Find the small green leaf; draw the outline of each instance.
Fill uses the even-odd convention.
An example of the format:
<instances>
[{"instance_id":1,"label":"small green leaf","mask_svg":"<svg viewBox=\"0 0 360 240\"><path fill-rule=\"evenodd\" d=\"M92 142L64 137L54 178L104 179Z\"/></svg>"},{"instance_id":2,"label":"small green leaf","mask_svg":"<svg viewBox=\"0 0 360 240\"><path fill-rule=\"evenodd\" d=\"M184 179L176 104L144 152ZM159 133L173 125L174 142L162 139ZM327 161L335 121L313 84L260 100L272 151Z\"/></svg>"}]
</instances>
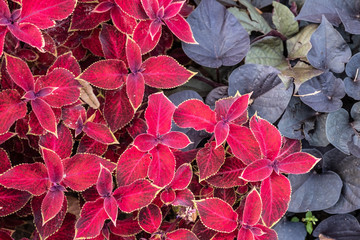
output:
<instances>
[{"instance_id":1,"label":"small green leaf","mask_svg":"<svg viewBox=\"0 0 360 240\"><path fill-rule=\"evenodd\" d=\"M306 218L308 218L309 219L313 217L311 216L313 216L311 211L306 212L306 216L305 214Z\"/></svg>"},{"instance_id":2,"label":"small green leaf","mask_svg":"<svg viewBox=\"0 0 360 240\"><path fill-rule=\"evenodd\" d=\"M301 220L297 217L293 217L291 220L291 222L299 222Z\"/></svg>"},{"instance_id":3,"label":"small green leaf","mask_svg":"<svg viewBox=\"0 0 360 240\"><path fill-rule=\"evenodd\" d=\"M287 37L289 37L299 31L299 27L298 23L295 19L295 17L288 7L282 4L275 1L274 0L273 5L274 8L272 20L278 31Z\"/></svg>"},{"instance_id":4,"label":"small green leaf","mask_svg":"<svg viewBox=\"0 0 360 240\"><path fill-rule=\"evenodd\" d=\"M313 224L311 222L307 222L306 227L307 232L310 234L313 232Z\"/></svg>"},{"instance_id":5,"label":"small green leaf","mask_svg":"<svg viewBox=\"0 0 360 240\"><path fill-rule=\"evenodd\" d=\"M284 49L283 45L282 40L276 37L269 36L271 37L265 37L251 45L250 49L245 59L245 63L252 63L259 64L276 67L281 70L288 68L287 62L283 54Z\"/></svg>"}]
</instances>

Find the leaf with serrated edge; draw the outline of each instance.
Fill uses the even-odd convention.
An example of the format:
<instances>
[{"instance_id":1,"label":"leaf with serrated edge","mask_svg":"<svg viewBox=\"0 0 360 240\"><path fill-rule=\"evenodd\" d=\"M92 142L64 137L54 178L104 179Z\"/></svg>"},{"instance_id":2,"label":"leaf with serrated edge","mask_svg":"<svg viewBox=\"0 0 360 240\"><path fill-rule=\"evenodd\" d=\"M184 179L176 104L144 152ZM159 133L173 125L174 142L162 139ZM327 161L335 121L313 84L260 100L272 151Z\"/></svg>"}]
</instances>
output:
<instances>
[{"instance_id":1,"label":"leaf with serrated edge","mask_svg":"<svg viewBox=\"0 0 360 240\"><path fill-rule=\"evenodd\" d=\"M162 214L160 209L157 205L151 204L141 209L138 214L138 219L140 227L145 231L151 234L153 233L159 228L162 221Z\"/></svg>"},{"instance_id":2,"label":"leaf with serrated edge","mask_svg":"<svg viewBox=\"0 0 360 240\"><path fill-rule=\"evenodd\" d=\"M196 156L196 159L199 170L200 176L200 181L201 181L213 175L218 171L225 161L225 151L223 146L221 144L220 146L216 148L216 142L206 143L205 147L199 150Z\"/></svg>"}]
</instances>

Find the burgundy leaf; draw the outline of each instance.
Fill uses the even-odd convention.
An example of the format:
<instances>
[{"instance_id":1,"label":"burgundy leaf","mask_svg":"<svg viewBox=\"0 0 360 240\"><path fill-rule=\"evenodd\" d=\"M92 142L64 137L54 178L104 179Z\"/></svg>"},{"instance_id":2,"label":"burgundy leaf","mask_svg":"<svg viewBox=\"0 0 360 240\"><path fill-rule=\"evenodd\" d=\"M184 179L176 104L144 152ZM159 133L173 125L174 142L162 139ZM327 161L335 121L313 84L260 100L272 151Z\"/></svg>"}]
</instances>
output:
<instances>
[{"instance_id":1,"label":"burgundy leaf","mask_svg":"<svg viewBox=\"0 0 360 240\"><path fill-rule=\"evenodd\" d=\"M172 152L168 147L161 144L159 144L154 148L150 151L150 152L152 156L152 160L150 163L148 170L148 177L152 180L154 184L160 187L163 187L167 185L171 182L174 177L175 171L175 158Z\"/></svg>"},{"instance_id":2,"label":"burgundy leaf","mask_svg":"<svg viewBox=\"0 0 360 240\"><path fill-rule=\"evenodd\" d=\"M156 57L152 57L143 62L142 68L145 70L142 72L146 84L152 87L164 89L162 88L173 88L185 84L189 79L193 77L196 73L188 70L179 64L176 60L171 57L167 56L160 56Z\"/></svg>"},{"instance_id":3,"label":"burgundy leaf","mask_svg":"<svg viewBox=\"0 0 360 240\"><path fill-rule=\"evenodd\" d=\"M135 41L128 37L126 43L126 55L128 64L131 72L134 73L138 72L140 70L142 63L141 49L140 48L136 43Z\"/></svg>"},{"instance_id":4,"label":"burgundy leaf","mask_svg":"<svg viewBox=\"0 0 360 240\"><path fill-rule=\"evenodd\" d=\"M96 62L86 69L78 78L84 80L97 87L109 90L116 89L122 86L126 79L127 74L127 70L125 65L123 61L119 60L112 59L110 60L104 60Z\"/></svg>"},{"instance_id":5,"label":"burgundy leaf","mask_svg":"<svg viewBox=\"0 0 360 240\"><path fill-rule=\"evenodd\" d=\"M0 184L8 188L13 188L15 189L28 191L30 193L37 196L45 193L48 188L49 184L48 174L47 173L47 169L44 164L40 163L34 163L32 164L24 164L16 166L10 169L1 175L0 176Z\"/></svg>"},{"instance_id":6,"label":"burgundy leaf","mask_svg":"<svg viewBox=\"0 0 360 240\"><path fill-rule=\"evenodd\" d=\"M95 55L100 57L104 57L104 55L99 37L101 29L97 28L95 28L94 30L93 28L92 34L87 38L82 39L81 42L83 47L89 50Z\"/></svg>"},{"instance_id":7,"label":"burgundy leaf","mask_svg":"<svg viewBox=\"0 0 360 240\"><path fill-rule=\"evenodd\" d=\"M215 112L211 110L209 106L205 105L202 101L195 99L191 99L181 103L175 111L173 116L175 122L179 127L186 128L192 127L196 130L205 130L208 132L213 132L216 124L215 116Z\"/></svg>"},{"instance_id":8,"label":"burgundy leaf","mask_svg":"<svg viewBox=\"0 0 360 240\"><path fill-rule=\"evenodd\" d=\"M255 115L250 119L250 128L259 144L261 149L261 151L265 157L266 158L272 161L275 159L279 152L282 144L281 134L280 133L272 124L265 120Z\"/></svg>"},{"instance_id":9,"label":"burgundy leaf","mask_svg":"<svg viewBox=\"0 0 360 240\"><path fill-rule=\"evenodd\" d=\"M48 240L55 240L59 239L68 240L72 240L75 236L75 228L76 216L70 213L65 214L65 218L61 227L57 232L49 237Z\"/></svg>"},{"instance_id":10,"label":"burgundy leaf","mask_svg":"<svg viewBox=\"0 0 360 240\"><path fill-rule=\"evenodd\" d=\"M151 204L141 209L138 214L139 224L142 229L150 234L153 233L159 228L162 221L162 215L161 211L159 207L153 204Z\"/></svg>"},{"instance_id":11,"label":"burgundy leaf","mask_svg":"<svg viewBox=\"0 0 360 240\"><path fill-rule=\"evenodd\" d=\"M5 207L0 207L0 215L1 217L9 215L23 208L30 198L31 194L25 191L22 191L14 189L9 189L2 186L0 186L0 206L7 206Z\"/></svg>"},{"instance_id":12,"label":"burgundy leaf","mask_svg":"<svg viewBox=\"0 0 360 240\"><path fill-rule=\"evenodd\" d=\"M125 62L127 61L126 56L125 50L126 40L127 39L126 35L118 31L114 26L107 24L102 24L102 28L99 37L106 60L107 59L117 59L121 60Z\"/></svg>"},{"instance_id":13,"label":"burgundy leaf","mask_svg":"<svg viewBox=\"0 0 360 240\"><path fill-rule=\"evenodd\" d=\"M98 5L92 1L93 2L87 3L83 3L79 2L76 6L75 10L74 10L71 24L70 29L71 30L88 30L96 28L100 23L108 21L110 19L110 15L109 12L103 13L99 13L93 12L93 9Z\"/></svg>"},{"instance_id":14,"label":"burgundy leaf","mask_svg":"<svg viewBox=\"0 0 360 240\"><path fill-rule=\"evenodd\" d=\"M0 144L4 143L6 141L16 135L16 133L8 132L7 132L3 134L0 134ZM0 95L1 97L1 92Z\"/></svg>"},{"instance_id":15,"label":"burgundy leaf","mask_svg":"<svg viewBox=\"0 0 360 240\"><path fill-rule=\"evenodd\" d=\"M110 127L111 131L115 131L122 128L130 122L134 116L134 110L128 99L126 95L126 90L123 86L121 89L113 91L106 91L105 96L104 116L106 120Z\"/></svg>"},{"instance_id":16,"label":"burgundy leaf","mask_svg":"<svg viewBox=\"0 0 360 240\"><path fill-rule=\"evenodd\" d=\"M59 229L63 223L66 214L67 208L67 200L65 197L61 209L57 215L46 223L44 224L43 225L42 209L41 211L42 205L42 203L45 196L45 193L44 195L37 197L33 197L31 202L31 206L34 218L34 222L37 230L42 239L45 239L59 230Z\"/></svg>"},{"instance_id":17,"label":"burgundy leaf","mask_svg":"<svg viewBox=\"0 0 360 240\"><path fill-rule=\"evenodd\" d=\"M175 200L171 203L173 206L180 206L193 207L193 202L192 202L195 198L194 194L188 189L186 188L182 190L177 190L176 192L176 196Z\"/></svg>"},{"instance_id":18,"label":"burgundy leaf","mask_svg":"<svg viewBox=\"0 0 360 240\"><path fill-rule=\"evenodd\" d=\"M198 166L199 170L200 180L201 181L215 174L220 168L224 162L225 160L225 151L223 146L220 146L216 148L216 143L214 142L210 142L212 143L207 143L204 148L200 149L197 154L196 159Z\"/></svg>"},{"instance_id":19,"label":"burgundy leaf","mask_svg":"<svg viewBox=\"0 0 360 240\"><path fill-rule=\"evenodd\" d=\"M216 147L219 147L227 138L229 134L229 130L230 128L229 124L223 121L220 121L216 124L214 132L216 143Z\"/></svg>"},{"instance_id":20,"label":"burgundy leaf","mask_svg":"<svg viewBox=\"0 0 360 240\"><path fill-rule=\"evenodd\" d=\"M83 191L96 183L99 175L100 169L100 163L105 167L111 171L113 171L116 165L108 160L92 154L88 154L84 153L85 154L77 154L70 158L64 159L63 163L65 175L63 181L66 185L75 191Z\"/></svg>"},{"instance_id":21,"label":"burgundy leaf","mask_svg":"<svg viewBox=\"0 0 360 240\"><path fill-rule=\"evenodd\" d=\"M39 98L35 99L36 100L31 101L31 105L34 112L41 126L47 131L54 134L56 137L57 135L57 123L55 115L51 107L43 100Z\"/></svg>"},{"instance_id":22,"label":"burgundy leaf","mask_svg":"<svg viewBox=\"0 0 360 240\"><path fill-rule=\"evenodd\" d=\"M175 200L176 196L175 190L174 190L171 188L166 188L161 192L160 197L161 201L166 204L170 204Z\"/></svg>"},{"instance_id":23,"label":"burgundy leaf","mask_svg":"<svg viewBox=\"0 0 360 240\"><path fill-rule=\"evenodd\" d=\"M5 38L8 31L8 28L5 26L0 26L0 57L3 53L3 50L4 46Z\"/></svg>"},{"instance_id":24,"label":"burgundy leaf","mask_svg":"<svg viewBox=\"0 0 360 240\"><path fill-rule=\"evenodd\" d=\"M176 170L174 178L171 183L170 185L172 189L177 190L182 190L184 189L190 184L192 176L192 169L190 164L185 164L187 163L183 164Z\"/></svg>"},{"instance_id":25,"label":"burgundy leaf","mask_svg":"<svg viewBox=\"0 0 360 240\"><path fill-rule=\"evenodd\" d=\"M54 190L54 191L50 189L46 194L43 200L41 205L42 223L43 225L47 223L48 221L53 219L61 210L63 205L66 200L65 199L64 192L60 190Z\"/></svg>"},{"instance_id":26,"label":"burgundy leaf","mask_svg":"<svg viewBox=\"0 0 360 240\"><path fill-rule=\"evenodd\" d=\"M63 68L69 71L75 76L76 76L80 75L81 71L80 65L72 54L72 52L68 52L58 57L54 63L49 67L48 72L49 73L55 69L58 68Z\"/></svg>"},{"instance_id":27,"label":"burgundy leaf","mask_svg":"<svg viewBox=\"0 0 360 240\"><path fill-rule=\"evenodd\" d=\"M116 177L118 186L123 186L131 184L135 181L139 179L144 179L147 175L148 167L150 163L151 159L150 158L150 154L143 152L139 151L136 147L131 147L125 151L120 157L117 163Z\"/></svg>"},{"instance_id":28,"label":"burgundy leaf","mask_svg":"<svg viewBox=\"0 0 360 240\"><path fill-rule=\"evenodd\" d=\"M184 240L182 239L191 240L199 240L195 234L189 230L187 229L177 229L177 230L170 232L166 234L167 240Z\"/></svg>"},{"instance_id":29,"label":"burgundy leaf","mask_svg":"<svg viewBox=\"0 0 360 240\"><path fill-rule=\"evenodd\" d=\"M0 138L4 137L4 140L8 138L4 135L8 133L6 133L16 120L20 119L25 117L27 110L26 103L25 103L21 101L21 97L17 91L15 90L5 90L1 92L0 93L0 134L1 134Z\"/></svg>"},{"instance_id":30,"label":"burgundy leaf","mask_svg":"<svg viewBox=\"0 0 360 240\"><path fill-rule=\"evenodd\" d=\"M274 225L285 213L287 211L290 200L291 192L291 186L289 180L285 176L281 175L277 175L276 173L272 173L270 177L264 180L261 185L261 189L260 193L263 204L262 219L266 226L270 227Z\"/></svg>"},{"instance_id":31,"label":"burgundy leaf","mask_svg":"<svg viewBox=\"0 0 360 240\"><path fill-rule=\"evenodd\" d=\"M301 141L295 139L291 139L284 137L282 137L282 145L279 153L277 157L276 156L277 161L280 161L286 157L296 152L300 152L301 150Z\"/></svg>"},{"instance_id":32,"label":"burgundy leaf","mask_svg":"<svg viewBox=\"0 0 360 240\"><path fill-rule=\"evenodd\" d=\"M83 131L90 137L104 144L118 144L118 142L116 138L113 134L108 127L102 124L91 122L86 122L86 124L84 126Z\"/></svg>"},{"instance_id":33,"label":"burgundy leaf","mask_svg":"<svg viewBox=\"0 0 360 240\"><path fill-rule=\"evenodd\" d=\"M270 176L273 171L273 167L271 161L267 159L260 159L248 165L244 170L241 175L241 178L247 181L253 182L262 181Z\"/></svg>"},{"instance_id":34,"label":"burgundy leaf","mask_svg":"<svg viewBox=\"0 0 360 240\"><path fill-rule=\"evenodd\" d=\"M251 130L246 127L231 124L230 127L229 135L227 139L227 143L228 143L234 155L241 160L247 165L261 158L261 153L260 149L259 144L252 133Z\"/></svg>"},{"instance_id":35,"label":"burgundy leaf","mask_svg":"<svg viewBox=\"0 0 360 240\"><path fill-rule=\"evenodd\" d=\"M127 76L126 81L126 90L128 98L129 98L130 102L134 109L137 109L140 105L142 103L145 89L145 83L143 75L141 72L137 72L139 73L131 73Z\"/></svg>"},{"instance_id":36,"label":"burgundy leaf","mask_svg":"<svg viewBox=\"0 0 360 240\"><path fill-rule=\"evenodd\" d=\"M155 136L162 135L169 132L171 128L171 123L172 117L176 107L162 92L153 94L148 97L148 106L145 113L145 118L148 125L148 133Z\"/></svg>"},{"instance_id":37,"label":"burgundy leaf","mask_svg":"<svg viewBox=\"0 0 360 240\"><path fill-rule=\"evenodd\" d=\"M5 56L7 71L14 82L26 92L35 89L33 76L28 66L24 61L19 58L9 55L6 54Z\"/></svg>"},{"instance_id":38,"label":"burgundy leaf","mask_svg":"<svg viewBox=\"0 0 360 240\"><path fill-rule=\"evenodd\" d=\"M221 232L228 233L232 232L236 229L237 225L237 220L238 216L237 214L228 203L220 199L214 198L210 198L206 199L193 201L199 213L200 218L203 224L210 229L215 230Z\"/></svg>"},{"instance_id":39,"label":"burgundy leaf","mask_svg":"<svg viewBox=\"0 0 360 240\"><path fill-rule=\"evenodd\" d=\"M7 153L4 149L0 148L0 174L11 168L11 163Z\"/></svg>"},{"instance_id":40,"label":"burgundy leaf","mask_svg":"<svg viewBox=\"0 0 360 240\"><path fill-rule=\"evenodd\" d=\"M138 44L141 49L141 54L145 54L149 52L155 48L159 41L161 36L161 31L158 31L155 36L151 36L150 27L150 26L152 22L151 20L147 20L143 21L140 21L135 28L133 35L133 38L137 44Z\"/></svg>"},{"instance_id":41,"label":"burgundy leaf","mask_svg":"<svg viewBox=\"0 0 360 240\"><path fill-rule=\"evenodd\" d=\"M123 211L129 213L146 206L150 204L158 193L160 189L152 184L146 180L138 180L129 185L120 187L115 190L113 195L117 201L119 208Z\"/></svg>"},{"instance_id":42,"label":"burgundy leaf","mask_svg":"<svg viewBox=\"0 0 360 240\"><path fill-rule=\"evenodd\" d=\"M123 11L117 6L114 6L111 10L110 12L111 18L115 27L125 34L132 34L137 24L137 23L136 19L130 16Z\"/></svg>"},{"instance_id":43,"label":"burgundy leaf","mask_svg":"<svg viewBox=\"0 0 360 240\"><path fill-rule=\"evenodd\" d=\"M77 153L88 153L98 155L103 155L106 151L108 147L108 145L103 144L93 139L86 135L85 135L81 138L77 151Z\"/></svg>"},{"instance_id":44,"label":"burgundy leaf","mask_svg":"<svg viewBox=\"0 0 360 240\"><path fill-rule=\"evenodd\" d=\"M76 223L76 238L88 238L95 237L99 235L103 226L105 220L109 218L106 212L103 207L103 200L104 199L100 198L93 202L86 202L83 207L81 211L80 217Z\"/></svg>"},{"instance_id":45,"label":"burgundy leaf","mask_svg":"<svg viewBox=\"0 0 360 240\"><path fill-rule=\"evenodd\" d=\"M113 196L109 196L104 198L104 209L108 216L115 226L117 218L118 216L118 206L116 200Z\"/></svg>"},{"instance_id":46,"label":"burgundy leaf","mask_svg":"<svg viewBox=\"0 0 360 240\"><path fill-rule=\"evenodd\" d=\"M112 223L109 228L111 232L119 236L128 236L135 235L141 231L143 231L142 230L139 225L137 219L132 219L131 217L126 219L116 221L116 228Z\"/></svg>"},{"instance_id":47,"label":"burgundy leaf","mask_svg":"<svg viewBox=\"0 0 360 240\"><path fill-rule=\"evenodd\" d=\"M113 187L112 180L112 176L111 172L100 164L100 171L96 185L97 190L100 196L104 197L108 196L112 193Z\"/></svg>"},{"instance_id":48,"label":"burgundy leaf","mask_svg":"<svg viewBox=\"0 0 360 240\"><path fill-rule=\"evenodd\" d=\"M55 25L55 22L52 20L60 20L65 18L69 16L73 11L76 4L76 0L65 0L61 1L53 0L46 1L38 0L21 0L22 5L20 18L18 22L26 22L33 23L41 29L49 28Z\"/></svg>"},{"instance_id":49,"label":"burgundy leaf","mask_svg":"<svg viewBox=\"0 0 360 240\"><path fill-rule=\"evenodd\" d=\"M141 0L115 0L116 4L125 12L131 16L137 19L144 19L148 18L145 12L141 3Z\"/></svg>"},{"instance_id":50,"label":"burgundy leaf","mask_svg":"<svg viewBox=\"0 0 360 240\"><path fill-rule=\"evenodd\" d=\"M236 194L234 188L226 188L228 189L220 188L215 188L214 191L214 197L219 198L225 201L231 205L232 207L235 203L236 199Z\"/></svg>"},{"instance_id":51,"label":"burgundy leaf","mask_svg":"<svg viewBox=\"0 0 360 240\"><path fill-rule=\"evenodd\" d=\"M64 173L63 165L61 160L59 156L52 150L45 148L41 147L41 150L44 161L46 165L49 177L49 180L53 183L60 183L61 179L62 180Z\"/></svg>"},{"instance_id":52,"label":"burgundy leaf","mask_svg":"<svg viewBox=\"0 0 360 240\"><path fill-rule=\"evenodd\" d=\"M34 47L38 48L41 52L44 45L45 47L45 42L43 38L42 34L39 28L33 24L31 23L14 23L16 24L9 25L8 28L11 33L19 40L29 44Z\"/></svg>"}]
</instances>

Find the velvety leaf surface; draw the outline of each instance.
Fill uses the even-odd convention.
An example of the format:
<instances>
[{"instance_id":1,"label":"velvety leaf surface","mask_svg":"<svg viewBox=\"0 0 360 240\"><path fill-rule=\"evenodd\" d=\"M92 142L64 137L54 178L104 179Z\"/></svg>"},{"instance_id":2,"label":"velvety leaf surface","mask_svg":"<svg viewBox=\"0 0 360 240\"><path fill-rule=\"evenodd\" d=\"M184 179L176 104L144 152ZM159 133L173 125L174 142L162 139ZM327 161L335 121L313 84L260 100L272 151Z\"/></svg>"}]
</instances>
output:
<instances>
[{"instance_id":1,"label":"velvety leaf surface","mask_svg":"<svg viewBox=\"0 0 360 240\"><path fill-rule=\"evenodd\" d=\"M138 233L143 230L140 227L137 219L134 219L130 217L130 218L125 219L116 221L116 228L112 223L109 227L109 228L111 231L113 233L120 236L129 236L134 235Z\"/></svg>"},{"instance_id":2,"label":"velvety leaf surface","mask_svg":"<svg viewBox=\"0 0 360 240\"><path fill-rule=\"evenodd\" d=\"M1 92L0 93L0 134L2 134L6 133L16 120L25 117L27 110L26 105L27 104L21 101L21 97L17 91L15 90L5 90Z\"/></svg>"},{"instance_id":3,"label":"velvety leaf surface","mask_svg":"<svg viewBox=\"0 0 360 240\"><path fill-rule=\"evenodd\" d=\"M32 109L35 114L38 121L42 128L43 128L47 131L54 134L56 137L57 135L57 123L55 114L50 105L43 100L39 98L35 99L36 100L31 101L31 105Z\"/></svg>"},{"instance_id":4,"label":"velvety leaf surface","mask_svg":"<svg viewBox=\"0 0 360 240\"><path fill-rule=\"evenodd\" d=\"M288 211L295 212L317 211L325 209L330 207L334 205L339 199L341 191L343 184L341 179L335 172L329 171L322 173L317 173L314 171L304 174L298 175L294 175L290 174L289 177L292 189L292 193Z\"/></svg>"},{"instance_id":5,"label":"velvety leaf surface","mask_svg":"<svg viewBox=\"0 0 360 240\"><path fill-rule=\"evenodd\" d=\"M138 219L140 227L149 233L153 233L159 228L162 221L162 216L161 211L159 207L153 204L150 204L150 205L143 208L139 211L139 216L138 214L139 220Z\"/></svg>"},{"instance_id":6,"label":"velvety leaf surface","mask_svg":"<svg viewBox=\"0 0 360 240\"><path fill-rule=\"evenodd\" d=\"M312 66L319 69L329 69L336 73L340 73L344 71L344 63L348 62L351 56L351 51L349 47L344 40L340 33L336 30L333 27L326 18L327 17L323 16L321 23L317 30L313 33L310 41L312 45L312 47L308 53L307 57Z\"/></svg>"},{"instance_id":7,"label":"velvety leaf surface","mask_svg":"<svg viewBox=\"0 0 360 240\"><path fill-rule=\"evenodd\" d=\"M25 91L35 90L34 84L34 80L31 72L28 66L24 61L19 58L10 55L6 55L5 57L7 70L12 80L20 87Z\"/></svg>"},{"instance_id":8,"label":"velvety leaf surface","mask_svg":"<svg viewBox=\"0 0 360 240\"><path fill-rule=\"evenodd\" d=\"M210 142L212 143L207 143L204 148L200 149L197 154L196 159L199 170L200 177L200 181L204 180L218 172L218 171L223 164L225 160L225 151L223 146L220 146L216 148L216 143L214 142Z\"/></svg>"},{"instance_id":9,"label":"velvety leaf surface","mask_svg":"<svg viewBox=\"0 0 360 240\"><path fill-rule=\"evenodd\" d=\"M86 202L83 207L81 213L80 217L76 223L76 238L85 238L96 237L100 232L103 226L105 220L109 218L103 207L103 200L104 199L100 198L94 202Z\"/></svg>"},{"instance_id":10,"label":"velvety leaf surface","mask_svg":"<svg viewBox=\"0 0 360 240\"><path fill-rule=\"evenodd\" d=\"M192 240L198 240L197 236L191 231L186 229L177 229L177 230L170 232L166 234L167 239L172 240L179 240L183 239Z\"/></svg>"},{"instance_id":11,"label":"velvety leaf surface","mask_svg":"<svg viewBox=\"0 0 360 240\"><path fill-rule=\"evenodd\" d=\"M254 182L262 181L269 177L273 171L273 169L271 165L271 161L268 159L261 159L252 163L246 167L243 171L241 175L241 178L245 180L245 181Z\"/></svg>"},{"instance_id":12,"label":"velvety leaf surface","mask_svg":"<svg viewBox=\"0 0 360 240\"><path fill-rule=\"evenodd\" d=\"M117 163L116 173L116 177L118 186L123 186L128 185L139 179L144 179L147 175L148 169L151 159L150 154L143 152L139 151L136 147L133 146L126 150L120 157Z\"/></svg>"},{"instance_id":13,"label":"velvety leaf surface","mask_svg":"<svg viewBox=\"0 0 360 240\"><path fill-rule=\"evenodd\" d=\"M47 190L49 183L48 175L47 170L44 164L40 163L34 163L32 164L26 164L18 165L12 168L0 175L0 184L8 188L15 188L15 189L28 191L30 193L37 196L43 194Z\"/></svg>"},{"instance_id":14,"label":"velvety leaf surface","mask_svg":"<svg viewBox=\"0 0 360 240\"><path fill-rule=\"evenodd\" d=\"M226 8L215 0L205 0L194 10L187 20L192 28L195 40L200 44L196 45L183 43L183 51L193 60L203 66L217 68L222 65L227 66L233 66L240 62L245 56L249 48L249 37L246 31L232 14L226 10Z\"/></svg>"},{"instance_id":15,"label":"velvety leaf surface","mask_svg":"<svg viewBox=\"0 0 360 240\"><path fill-rule=\"evenodd\" d=\"M176 196L175 200L171 203L173 206L178 206L193 207L193 202L192 202L195 198L194 194L188 189L187 188L182 190L177 190L176 192Z\"/></svg>"},{"instance_id":16,"label":"velvety leaf surface","mask_svg":"<svg viewBox=\"0 0 360 240\"><path fill-rule=\"evenodd\" d=\"M238 90L240 94L252 93L251 98L253 101L248 110L250 116L257 112L259 116L264 118L271 122L275 122L281 115L286 108L290 100L293 90L292 85L290 88L286 89L278 76L279 71L271 66L266 66L255 64L245 64L235 69L229 76L229 84L228 93L230 96L234 96Z\"/></svg>"},{"instance_id":17,"label":"velvety leaf surface","mask_svg":"<svg viewBox=\"0 0 360 240\"><path fill-rule=\"evenodd\" d=\"M67 204L65 198L64 192L56 189L57 190L53 191L49 190L46 194L41 204L41 212L43 224L45 224L49 221L53 219L61 210L64 204L67 208Z\"/></svg>"},{"instance_id":18,"label":"velvety leaf surface","mask_svg":"<svg viewBox=\"0 0 360 240\"><path fill-rule=\"evenodd\" d=\"M319 76L313 78L301 85L297 93L302 96L299 98L306 104L311 107L316 111L321 112L332 112L337 110L341 108L342 104L341 100L345 95L345 89L344 82L340 78L336 78L331 72L326 72Z\"/></svg>"},{"instance_id":19,"label":"velvety leaf surface","mask_svg":"<svg viewBox=\"0 0 360 240\"><path fill-rule=\"evenodd\" d=\"M184 189L190 184L192 176L192 169L190 164L183 164L176 170L174 178L171 183L170 185L172 189L176 190L180 190Z\"/></svg>"},{"instance_id":20,"label":"velvety leaf surface","mask_svg":"<svg viewBox=\"0 0 360 240\"><path fill-rule=\"evenodd\" d=\"M104 144L117 144L118 142L116 138L108 127L105 125L93 122L87 122L84 126L83 131L90 137Z\"/></svg>"},{"instance_id":21,"label":"velvety leaf surface","mask_svg":"<svg viewBox=\"0 0 360 240\"><path fill-rule=\"evenodd\" d=\"M65 216L65 218L61 227L58 231L49 237L48 240L54 240L59 239L70 240L74 238L75 236L75 225L76 219L75 215L71 214L72 213L67 213Z\"/></svg>"},{"instance_id":22,"label":"velvety leaf surface","mask_svg":"<svg viewBox=\"0 0 360 240\"><path fill-rule=\"evenodd\" d=\"M25 191L15 190L17 189L9 189L2 186L0 186L0 217L5 216L13 213L21 209L27 203L31 196L31 194Z\"/></svg>"},{"instance_id":23,"label":"velvety leaf surface","mask_svg":"<svg viewBox=\"0 0 360 240\"><path fill-rule=\"evenodd\" d=\"M323 161L323 169L328 171L332 171L338 174L343 182L343 186L341 192L340 198L335 205L325 210L326 212L331 213L338 213L336 214L347 213L353 211L358 208L359 204L359 197L358 197L360 193L359 189L358 184L359 179L356 177L360 169L357 164L359 159L354 156L347 156L336 149L334 149L324 154Z\"/></svg>"},{"instance_id":24,"label":"velvety leaf surface","mask_svg":"<svg viewBox=\"0 0 360 240\"><path fill-rule=\"evenodd\" d=\"M246 198L244 208L242 219L242 224L247 224L245 225L251 226L255 225L260 220L262 209L262 203L260 195L260 194L254 189L250 191Z\"/></svg>"},{"instance_id":25,"label":"velvety leaf surface","mask_svg":"<svg viewBox=\"0 0 360 240\"><path fill-rule=\"evenodd\" d=\"M100 196L105 197L111 195L113 188L112 179L112 175L110 171L106 168L101 165L100 166L100 171L96 185L96 188Z\"/></svg>"},{"instance_id":26,"label":"velvety leaf surface","mask_svg":"<svg viewBox=\"0 0 360 240\"><path fill-rule=\"evenodd\" d=\"M47 168L49 179L52 183L58 183L62 180L64 172L63 165L60 157L53 150L41 147L41 153L43 157L45 164Z\"/></svg>"},{"instance_id":27,"label":"velvety leaf surface","mask_svg":"<svg viewBox=\"0 0 360 240\"><path fill-rule=\"evenodd\" d=\"M62 224L64 220L66 214L67 208L67 200L68 199L64 198L64 201L60 210L53 219L44 224L42 214L42 203L45 195L44 195L37 197L33 197L32 201L31 202L31 206L34 217L34 223L38 231L40 236L44 239L52 235L57 231L58 231Z\"/></svg>"},{"instance_id":28,"label":"velvety leaf surface","mask_svg":"<svg viewBox=\"0 0 360 240\"><path fill-rule=\"evenodd\" d=\"M89 3L83 3L79 2L76 6L75 10L74 10L70 28L70 30L88 30L96 28L100 23L108 21L110 19L110 15L109 12L105 13L105 14L93 12L93 10L97 5L98 4L93 2Z\"/></svg>"},{"instance_id":29,"label":"velvety leaf surface","mask_svg":"<svg viewBox=\"0 0 360 240\"><path fill-rule=\"evenodd\" d=\"M225 201L231 205L232 207L235 203L236 199L236 193L234 188L215 188L214 191L214 197L219 198Z\"/></svg>"},{"instance_id":30,"label":"velvety leaf surface","mask_svg":"<svg viewBox=\"0 0 360 240\"><path fill-rule=\"evenodd\" d=\"M116 199L120 210L128 213L149 205L155 197L159 190L159 188L153 185L147 180L138 180L133 183L129 185L120 187L115 190L113 195Z\"/></svg>"},{"instance_id":31,"label":"velvety leaf surface","mask_svg":"<svg viewBox=\"0 0 360 240\"><path fill-rule=\"evenodd\" d=\"M58 137L56 138L53 134L49 133L45 134L40 137L39 143L42 147L50 149L54 151L61 159L65 158L70 157L72 151L73 141L72 136L70 131L64 124L60 124L57 128Z\"/></svg>"},{"instance_id":32,"label":"velvety leaf surface","mask_svg":"<svg viewBox=\"0 0 360 240\"><path fill-rule=\"evenodd\" d=\"M300 222L296 222L284 221L281 220L278 224L275 225L273 229L277 232L278 238L278 240L285 240L290 239L299 240L303 240L305 239L307 234L306 229L304 224Z\"/></svg>"},{"instance_id":33,"label":"velvety leaf surface","mask_svg":"<svg viewBox=\"0 0 360 240\"><path fill-rule=\"evenodd\" d=\"M125 62L127 61L125 51L126 35L117 30L114 26L107 24L103 23L101 31L99 37L106 60L107 59L117 59L122 60Z\"/></svg>"},{"instance_id":34,"label":"velvety leaf surface","mask_svg":"<svg viewBox=\"0 0 360 240\"><path fill-rule=\"evenodd\" d=\"M199 213L200 218L203 224L207 227L211 229L216 231L229 233L235 230L237 226L237 220L238 216L236 212L234 212L230 205L222 200L215 198L208 198L203 200L193 201Z\"/></svg>"}]
</instances>

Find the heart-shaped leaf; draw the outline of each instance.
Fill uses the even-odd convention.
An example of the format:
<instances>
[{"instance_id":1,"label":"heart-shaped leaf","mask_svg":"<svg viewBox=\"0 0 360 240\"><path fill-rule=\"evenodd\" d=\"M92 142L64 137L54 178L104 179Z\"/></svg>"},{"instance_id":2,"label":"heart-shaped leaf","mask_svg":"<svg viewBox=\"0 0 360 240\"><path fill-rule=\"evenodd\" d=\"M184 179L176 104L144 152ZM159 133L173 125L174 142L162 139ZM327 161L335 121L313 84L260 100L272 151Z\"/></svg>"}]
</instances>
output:
<instances>
[{"instance_id":1,"label":"heart-shaped leaf","mask_svg":"<svg viewBox=\"0 0 360 240\"><path fill-rule=\"evenodd\" d=\"M332 239L341 240L354 240L360 237L360 225L357 219L353 215L347 214L343 214L339 215L335 215L321 221L319 225L315 229L312 236L319 237L322 235L328 237Z\"/></svg>"}]
</instances>

